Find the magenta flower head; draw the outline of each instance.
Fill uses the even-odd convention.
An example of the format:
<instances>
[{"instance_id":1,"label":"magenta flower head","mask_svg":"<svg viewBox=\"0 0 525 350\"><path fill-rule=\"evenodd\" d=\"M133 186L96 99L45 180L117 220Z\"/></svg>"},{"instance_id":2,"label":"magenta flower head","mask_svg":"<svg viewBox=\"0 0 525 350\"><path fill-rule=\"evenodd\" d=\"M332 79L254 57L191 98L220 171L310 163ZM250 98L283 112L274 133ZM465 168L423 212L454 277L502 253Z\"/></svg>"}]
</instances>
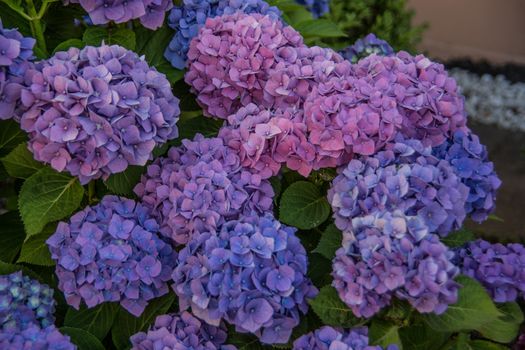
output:
<instances>
[{"instance_id":1,"label":"magenta flower head","mask_svg":"<svg viewBox=\"0 0 525 350\"><path fill-rule=\"evenodd\" d=\"M28 72L29 78L28 87L22 91L22 101L27 110L21 117L21 126L30 136L29 147L36 159L49 164L57 171L67 171L80 179L81 183L86 183L93 179L101 178L106 179L109 175L123 171L130 165L145 165L150 158L154 147L178 136L176 124L180 112L178 99L173 96L170 84L164 75L149 67L145 61L123 47L104 45L100 47L88 46L81 50L73 47L66 52L58 52L51 58L38 64L34 70Z\"/></svg>"},{"instance_id":2,"label":"magenta flower head","mask_svg":"<svg viewBox=\"0 0 525 350\"><path fill-rule=\"evenodd\" d=\"M237 151L226 146L221 138L205 138L198 133L193 140L182 140L182 146L171 148L167 158L158 158L148 167L147 172L134 190L144 205L151 209L153 215L160 224L160 233L173 240L173 244L186 244L195 232L215 232L219 226L227 220L236 219L243 213L249 213L254 210L259 213L264 213L272 209L273 190L270 183L255 171L243 167Z\"/></svg>"},{"instance_id":3,"label":"magenta flower head","mask_svg":"<svg viewBox=\"0 0 525 350\"><path fill-rule=\"evenodd\" d=\"M314 297L318 292L306 275L308 262L306 252L295 234L295 229L281 224L270 214L260 216L255 212L238 219L225 222L217 233L205 232L194 236L185 248L180 251L176 267L173 273L174 289L179 298L179 304L182 310L190 308L192 313L209 324L218 326L223 319L234 325L239 333L254 333L264 344L283 344L288 342L293 328L299 324L300 316L308 311L307 300Z\"/></svg>"},{"instance_id":4,"label":"magenta flower head","mask_svg":"<svg viewBox=\"0 0 525 350\"><path fill-rule=\"evenodd\" d=\"M35 324L31 324L26 329L20 330L11 329L0 333L0 348L4 350L76 350L77 348L70 340L69 336L66 336L60 333L58 329L53 325L43 328L41 328Z\"/></svg>"},{"instance_id":5,"label":"magenta flower head","mask_svg":"<svg viewBox=\"0 0 525 350\"><path fill-rule=\"evenodd\" d=\"M336 226L344 232L350 232L352 228L352 218L384 211L401 210L410 216L419 216L431 232L444 236L460 228L466 216L465 207L469 193L468 187L463 184L448 161L439 159L432 155L432 148L423 146L418 140L404 140L398 137L396 142L374 156L354 158L346 167L342 167L328 192L328 199L333 209Z\"/></svg>"},{"instance_id":6,"label":"magenta flower head","mask_svg":"<svg viewBox=\"0 0 525 350\"><path fill-rule=\"evenodd\" d=\"M132 200L111 196L105 196L100 203L92 207L88 207L72 216L69 223L60 222L56 231L46 242L51 252L52 258L57 262L56 273L59 280L59 288L63 292L68 304L78 309L82 299L89 309L104 302L118 302L133 315L139 317L150 300L168 293L169 289L167 285L177 257L176 252L158 236L158 223L151 217L148 209Z\"/></svg>"},{"instance_id":7,"label":"magenta flower head","mask_svg":"<svg viewBox=\"0 0 525 350\"><path fill-rule=\"evenodd\" d=\"M341 329L328 326L324 326L314 331L304 335L295 340L293 346L292 350L382 350L382 347L378 346L370 346L368 336L368 327L363 327L355 328L345 331ZM390 345L384 350L398 350L397 345Z\"/></svg>"},{"instance_id":8,"label":"magenta flower head","mask_svg":"<svg viewBox=\"0 0 525 350\"><path fill-rule=\"evenodd\" d=\"M451 262L455 254L440 242L438 236L430 233L422 220L416 216L407 216L400 211L395 211L357 217L353 219L351 232L344 235L343 247L338 250L333 261L333 284L342 300L350 307L356 316L369 318L388 305L394 296L407 301L421 313L443 313L449 305L457 301L458 284L454 280L458 273L458 268Z\"/></svg>"},{"instance_id":9,"label":"magenta flower head","mask_svg":"<svg viewBox=\"0 0 525 350\"><path fill-rule=\"evenodd\" d=\"M182 349L203 350L236 350L236 347L232 345L224 345L227 337L226 328L222 322L218 327L203 323L188 312L184 312L177 314L161 315L157 317L153 326L146 332L140 332L134 335L130 338L132 345L132 350Z\"/></svg>"},{"instance_id":10,"label":"magenta flower head","mask_svg":"<svg viewBox=\"0 0 525 350\"><path fill-rule=\"evenodd\" d=\"M292 27L283 25L280 21L272 19L269 15L253 14L249 15L237 11L235 14L209 18L200 30L198 35L192 40L188 54L188 70L185 76L185 81L190 85L206 115L221 118L225 118L234 113L242 106L246 106L252 102L258 105L265 106L263 95L263 89L269 78L269 69L276 65L279 61L284 60L280 55L290 47L304 46L302 38Z\"/></svg>"},{"instance_id":11,"label":"magenta flower head","mask_svg":"<svg viewBox=\"0 0 525 350\"><path fill-rule=\"evenodd\" d=\"M138 18L143 26L152 30L155 30L163 25L166 12L170 10L173 6L172 0L63 0L67 6L69 3L78 4L88 13L92 23L96 25L106 24L112 22L119 24L127 22Z\"/></svg>"},{"instance_id":12,"label":"magenta flower head","mask_svg":"<svg viewBox=\"0 0 525 350\"><path fill-rule=\"evenodd\" d=\"M0 18L0 120L10 119L14 117L17 122L20 118L21 110L20 96L23 86L25 73L32 66L33 52L33 47L35 43L35 39L28 37L23 37L22 34L15 29L4 28Z\"/></svg>"}]
</instances>

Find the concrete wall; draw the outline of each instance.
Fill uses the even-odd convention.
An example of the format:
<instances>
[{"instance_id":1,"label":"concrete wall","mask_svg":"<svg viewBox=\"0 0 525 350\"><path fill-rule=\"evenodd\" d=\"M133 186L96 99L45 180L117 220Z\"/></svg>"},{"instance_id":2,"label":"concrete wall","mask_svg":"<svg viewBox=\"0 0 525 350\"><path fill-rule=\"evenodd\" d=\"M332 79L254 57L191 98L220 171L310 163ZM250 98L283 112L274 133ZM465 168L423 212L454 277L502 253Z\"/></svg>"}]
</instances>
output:
<instances>
[{"instance_id":1,"label":"concrete wall","mask_svg":"<svg viewBox=\"0 0 525 350\"><path fill-rule=\"evenodd\" d=\"M485 59L495 63L513 62L525 64L525 0L409 0L409 6L416 11L415 23L428 22L430 26L425 33L419 49L429 53L432 57L444 59L469 57L475 59Z\"/></svg>"}]
</instances>

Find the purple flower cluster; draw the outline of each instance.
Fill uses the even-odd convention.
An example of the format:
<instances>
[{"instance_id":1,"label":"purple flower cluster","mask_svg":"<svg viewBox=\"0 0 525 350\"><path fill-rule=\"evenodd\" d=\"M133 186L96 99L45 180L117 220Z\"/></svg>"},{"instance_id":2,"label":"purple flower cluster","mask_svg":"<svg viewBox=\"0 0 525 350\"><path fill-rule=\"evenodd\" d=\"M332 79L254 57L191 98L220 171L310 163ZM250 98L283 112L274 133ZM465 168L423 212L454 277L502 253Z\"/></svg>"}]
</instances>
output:
<instances>
[{"instance_id":1,"label":"purple flower cluster","mask_svg":"<svg viewBox=\"0 0 525 350\"><path fill-rule=\"evenodd\" d=\"M118 23L124 23L134 19L139 19L142 25L150 29L155 30L163 25L166 12L170 10L173 6L173 0L64 0L66 5L70 3L79 4L88 14L93 24L97 25L106 24L110 22Z\"/></svg>"},{"instance_id":2,"label":"purple flower cluster","mask_svg":"<svg viewBox=\"0 0 525 350\"><path fill-rule=\"evenodd\" d=\"M306 7L312 14L314 18L318 18L324 15L325 14L330 12L330 9L329 4L330 0L296 0L297 3L302 5Z\"/></svg>"},{"instance_id":3,"label":"purple flower cluster","mask_svg":"<svg viewBox=\"0 0 525 350\"><path fill-rule=\"evenodd\" d=\"M209 18L199 32L198 36L191 41L188 56L189 64L188 71L185 75L185 81L190 85L206 115L221 118L225 118L234 113L241 107L253 103L262 106L266 106L264 99L264 88L269 78L269 70L280 61L286 61L290 48L304 46L302 36L289 26L284 26L280 21L272 19L269 15L254 14L250 15L241 12L214 18Z\"/></svg>"},{"instance_id":4,"label":"purple flower cluster","mask_svg":"<svg viewBox=\"0 0 525 350\"><path fill-rule=\"evenodd\" d=\"M374 54L381 56L389 56L394 54L393 48L385 41L376 37L372 32L366 36L357 40L354 44L348 47L341 51L341 55L347 60L353 63L357 63L360 59L368 56Z\"/></svg>"},{"instance_id":5,"label":"purple flower cluster","mask_svg":"<svg viewBox=\"0 0 525 350\"><path fill-rule=\"evenodd\" d=\"M168 23L170 27L176 31L174 36L166 50L164 55L176 69L184 69L187 63L187 55L191 40L196 37L201 27L203 27L207 19L225 15L230 15L240 11L247 14L256 13L267 15L275 19L279 19L281 15L280 10L273 6L269 6L264 0L183 0L182 5L172 9L168 18Z\"/></svg>"},{"instance_id":6,"label":"purple flower cluster","mask_svg":"<svg viewBox=\"0 0 525 350\"><path fill-rule=\"evenodd\" d=\"M461 273L473 278L479 281L484 286L495 301L501 303L514 301L519 297L525 296L525 247L521 244L515 243L504 245L499 243L495 244L479 239L456 250L456 264L460 267Z\"/></svg>"},{"instance_id":7,"label":"purple flower cluster","mask_svg":"<svg viewBox=\"0 0 525 350\"><path fill-rule=\"evenodd\" d=\"M346 167L341 168L340 174L334 179L328 193L328 199L333 209L336 226L344 232L352 231L352 218L379 212L400 209L410 216L418 216L430 231L445 236L455 229L459 229L466 216L465 207L469 190L461 181L460 177L455 174L454 170L446 160L441 160L432 155L432 148L423 146L418 140L403 140L399 138L395 144L389 145L388 149L372 156L353 159Z\"/></svg>"},{"instance_id":8,"label":"purple flower cluster","mask_svg":"<svg viewBox=\"0 0 525 350\"><path fill-rule=\"evenodd\" d=\"M173 274L174 289L178 296L181 309L191 308L193 314L208 323L217 326L223 319L235 325L237 331L254 333L264 343L287 343L291 335L292 329L299 324L300 314L308 311L307 299L312 298L317 294L317 290L306 276L308 262L306 252L295 234L295 229L282 225L270 214L263 216L253 213L238 220L226 221L217 234L205 232L195 236L184 249L180 251L176 267Z\"/></svg>"},{"instance_id":9,"label":"purple flower cluster","mask_svg":"<svg viewBox=\"0 0 525 350\"><path fill-rule=\"evenodd\" d=\"M153 326L146 332L141 332L134 335L130 338L132 345L132 350L178 349L182 350L188 349L197 350L236 350L236 347L229 345L223 345L227 338L226 329L223 323L218 327L203 323L186 311L178 314L161 315L157 317Z\"/></svg>"},{"instance_id":10,"label":"purple flower cluster","mask_svg":"<svg viewBox=\"0 0 525 350\"><path fill-rule=\"evenodd\" d=\"M55 302L53 298L53 290L46 285L40 284L37 280L33 280L26 276L22 276L22 272L17 272L9 275L0 276L0 333L9 330L23 330L33 324L41 328L48 327L54 323Z\"/></svg>"},{"instance_id":11,"label":"purple flower cluster","mask_svg":"<svg viewBox=\"0 0 525 350\"><path fill-rule=\"evenodd\" d=\"M58 52L51 58L36 65L35 70L28 71L28 87L22 90L22 103L27 109L21 119L21 127L30 134L29 146L36 160L48 163L57 171L68 171L85 183L101 177L105 179L111 174L124 171L130 165L145 165L155 146L178 136L176 124L180 112L177 98L173 96L170 84L164 75L149 67L147 63L133 52L119 46L104 46L98 47L88 46L81 50L73 47L66 52Z\"/></svg>"},{"instance_id":12,"label":"purple flower cluster","mask_svg":"<svg viewBox=\"0 0 525 350\"><path fill-rule=\"evenodd\" d=\"M4 28L0 18L0 120L14 118L19 121L20 113L20 96L23 86L25 73L31 66L30 62L33 57L33 47L35 43L35 39L28 37L23 37L21 33L14 29L10 29Z\"/></svg>"},{"instance_id":13,"label":"purple flower cluster","mask_svg":"<svg viewBox=\"0 0 525 350\"><path fill-rule=\"evenodd\" d=\"M171 148L167 158L159 158L147 168L147 173L134 190L144 205L152 209L152 214L160 224L160 233L173 240L175 244L186 244L194 233L210 231L215 232L218 226L228 220L237 219L242 213L249 213L254 210L262 214L272 209L273 190L270 183L255 172L251 172L241 166L241 159L235 150L225 146L221 138L205 138L198 133L193 140L183 140L182 146Z\"/></svg>"},{"instance_id":14,"label":"purple flower cluster","mask_svg":"<svg viewBox=\"0 0 525 350\"><path fill-rule=\"evenodd\" d=\"M105 196L100 203L92 207L88 207L72 216L69 223L60 222L56 231L47 241L53 259L57 262L56 273L59 279L59 287L64 294L68 304L78 309L82 299L89 308L105 302L118 302L133 315L139 316L147 305L149 300L168 293L169 289L167 283L170 279L177 255L171 246L158 237L158 224L150 215L148 209L132 200L111 196Z\"/></svg>"},{"instance_id":15,"label":"purple flower cluster","mask_svg":"<svg viewBox=\"0 0 525 350\"><path fill-rule=\"evenodd\" d=\"M466 203L466 213L476 222L483 222L495 208L496 193L501 184L501 182L494 170L494 166L492 162L488 161L488 154L485 146L480 143L478 137L472 133L468 134L462 131L457 131L452 138L447 139L445 143L433 149L433 154L437 157L448 161L460 179L470 190Z\"/></svg>"},{"instance_id":16,"label":"purple flower cluster","mask_svg":"<svg viewBox=\"0 0 525 350\"><path fill-rule=\"evenodd\" d=\"M344 234L343 247L337 251L333 263L333 284L342 300L350 307L357 317L371 317L389 304L393 296L407 301L421 313L443 313L449 305L457 301L458 284L453 280L458 273L458 269L451 261L454 254L434 234L430 234L424 222L416 216L405 216L400 210L359 217L352 219L352 232Z\"/></svg>"},{"instance_id":17,"label":"purple flower cluster","mask_svg":"<svg viewBox=\"0 0 525 350\"><path fill-rule=\"evenodd\" d=\"M6 331L0 332L0 348L4 350L75 350L78 348L73 344L71 342L69 336L66 336L60 333L58 329L53 325L43 328L41 328L34 324L32 324L25 329L21 330L10 329Z\"/></svg>"},{"instance_id":18,"label":"purple flower cluster","mask_svg":"<svg viewBox=\"0 0 525 350\"><path fill-rule=\"evenodd\" d=\"M335 329L329 326L324 326L314 331L304 335L295 340L292 350L381 350L381 346L369 346L368 331L367 327L354 328L348 331L344 331L340 329ZM389 345L386 350L398 350L397 345Z\"/></svg>"}]
</instances>

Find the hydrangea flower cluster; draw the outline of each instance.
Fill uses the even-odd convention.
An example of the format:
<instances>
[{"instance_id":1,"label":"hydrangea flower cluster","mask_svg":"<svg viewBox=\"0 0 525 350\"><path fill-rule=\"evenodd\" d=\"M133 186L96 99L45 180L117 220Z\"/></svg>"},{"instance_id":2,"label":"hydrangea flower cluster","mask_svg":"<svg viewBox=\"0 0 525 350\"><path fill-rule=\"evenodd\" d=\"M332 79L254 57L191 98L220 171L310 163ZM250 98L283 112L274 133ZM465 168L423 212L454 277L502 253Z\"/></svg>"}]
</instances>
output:
<instances>
[{"instance_id":1,"label":"hydrangea flower cluster","mask_svg":"<svg viewBox=\"0 0 525 350\"><path fill-rule=\"evenodd\" d=\"M484 240L478 239L456 250L456 264L460 267L461 273L478 280L487 290L495 302L501 303L514 301L519 297L523 297L525 293L525 247L521 244L515 243L504 245L499 243L493 244Z\"/></svg>"},{"instance_id":2,"label":"hydrangea flower cluster","mask_svg":"<svg viewBox=\"0 0 525 350\"><path fill-rule=\"evenodd\" d=\"M223 323L218 327L203 323L188 312L183 312L178 314L161 315L157 317L153 326L146 332L141 332L134 335L130 338L132 345L132 350L182 349L203 350L236 350L236 347L231 345L223 345L227 338L226 329Z\"/></svg>"},{"instance_id":3,"label":"hydrangea flower cluster","mask_svg":"<svg viewBox=\"0 0 525 350\"><path fill-rule=\"evenodd\" d=\"M98 47L88 46L82 49L71 48L66 52L58 52L51 58L36 65L36 69L28 72L28 88L22 90L22 101L27 110L21 117L21 127L30 134L29 147L36 160L48 163L59 172L66 170L80 179L81 183L86 183L93 179L106 178L111 174L124 171L130 165L146 165L154 147L178 136L176 124L180 112L177 98L173 96L170 84L164 75L149 67L147 63L133 52L119 46L104 46Z\"/></svg>"},{"instance_id":4,"label":"hydrangea flower cluster","mask_svg":"<svg viewBox=\"0 0 525 350\"><path fill-rule=\"evenodd\" d=\"M440 242L437 235L430 234L424 222L418 216L406 216L400 210L392 213L385 212L354 218L352 222L352 232L344 235L343 247L337 250L333 263L333 284L342 300L350 307L356 316L369 318L389 304L393 296L407 301L420 312L441 314L447 309L448 305L456 302L458 285L454 280L459 270L451 261L455 254Z\"/></svg>"},{"instance_id":5,"label":"hydrangea flower cluster","mask_svg":"<svg viewBox=\"0 0 525 350\"><path fill-rule=\"evenodd\" d=\"M31 279L27 276L22 275L22 272L16 272L9 275L0 276L0 333L10 330L24 330L33 324L40 328L44 328L53 325L55 319L53 315L55 310L55 302L53 298L53 290L46 285L40 283L36 280Z\"/></svg>"},{"instance_id":6,"label":"hydrangea flower cluster","mask_svg":"<svg viewBox=\"0 0 525 350\"><path fill-rule=\"evenodd\" d=\"M118 24L127 22L134 19L139 19L141 24L147 28L153 30L157 29L163 25L166 12L170 10L173 6L173 0L64 0L66 5L71 3L80 5L88 13L92 23L95 25L101 25L113 22Z\"/></svg>"},{"instance_id":7,"label":"hydrangea flower cluster","mask_svg":"<svg viewBox=\"0 0 525 350\"><path fill-rule=\"evenodd\" d=\"M199 35L191 41L188 56L189 64L185 79L197 97L197 101L203 107L205 115L221 118L225 118L234 113L241 107L253 103L265 107L263 90L269 78L269 70L282 60L286 60L291 47L304 46L302 36L291 27L273 19L269 15L253 14L249 15L241 12L214 18L209 18L200 30Z\"/></svg>"},{"instance_id":8,"label":"hydrangea flower cluster","mask_svg":"<svg viewBox=\"0 0 525 350\"><path fill-rule=\"evenodd\" d=\"M176 69L184 69L187 63L187 55L190 45L191 40L196 37L201 27L203 27L207 19L225 15L230 15L240 11L247 14L256 13L268 15L274 19L279 19L281 15L280 10L274 6L270 6L262 0L183 0L182 4L172 9L168 18L168 25L176 32L165 52L165 56Z\"/></svg>"},{"instance_id":9,"label":"hydrangea flower cluster","mask_svg":"<svg viewBox=\"0 0 525 350\"><path fill-rule=\"evenodd\" d=\"M15 29L4 28L0 18L0 120L14 118L18 120L20 116L20 96L23 86L25 73L31 66L31 61L33 58L33 48L35 43L35 39L28 37L23 37L21 33Z\"/></svg>"},{"instance_id":10,"label":"hydrangea flower cluster","mask_svg":"<svg viewBox=\"0 0 525 350\"><path fill-rule=\"evenodd\" d=\"M314 331L304 335L295 340L292 350L382 350L382 347L378 346L369 346L368 329L365 327L354 328L348 331L346 331L328 326L324 326ZM389 345L385 350L398 350L397 345Z\"/></svg>"},{"instance_id":11,"label":"hydrangea flower cluster","mask_svg":"<svg viewBox=\"0 0 525 350\"><path fill-rule=\"evenodd\" d=\"M300 314L308 311L307 299L312 298L317 294L317 290L306 276L307 268L307 253L295 235L295 229L281 224L270 214L263 216L253 213L236 220L225 222L217 234L206 232L196 236L179 254L177 265L173 273L174 289L178 296L181 309L191 308L194 315L213 325L218 325L222 319L236 326L236 330L243 333L249 332L255 334L264 343L287 343L291 335L292 329L299 324Z\"/></svg>"},{"instance_id":12,"label":"hydrangea flower cluster","mask_svg":"<svg viewBox=\"0 0 525 350\"><path fill-rule=\"evenodd\" d=\"M446 160L441 160L432 155L432 148L423 146L418 140L404 140L398 137L396 143L389 146L387 150L380 152L373 156L352 159L347 166L340 169L340 173L333 181L328 193L328 199L333 209L336 226L344 232L351 232L353 223L352 218L384 211L402 210L409 216L418 216L425 224L431 232L445 236L455 229L459 229L466 216L465 207L469 191Z\"/></svg>"},{"instance_id":13,"label":"hydrangea flower cluster","mask_svg":"<svg viewBox=\"0 0 525 350\"><path fill-rule=\"evenodd\" d=\"M194 233L210 231L215 232L219 226L227 220L236 219L242 214L254 211L261 213L271 210L274 193L270 183L255 172L251 172L241 166L241 161L236 151L224 145L223 139L217 138L205 138L198 133L193 140L182 140L182 146L171 148L166 158L158 158L147 168L147 172L134 190L144 205L150 208L154 217L160 224L160 232L177 244L186 244Z\"/></svg>"},{"instance_id":14,"label":"hydrangea flower cluster","mask_svg":"<svg viewBox=\"0 0 525 350\"><path fill-rule=\"evenodd\" d=\"M53 325L43 328L41 328L34 324L31 324L30 326L22 330L9 329L0 333L0 348L4 350L75 350L78 348L73 344L71 342L69 336L66 336L60 333L58 329Z\"/></svg>"},{"instance_id":15,"label":"hydrangea flower cluster","mask_svg":"<svg viewBox=\"0 0 525 350\"><path fill-rule=\"evenodd\" d=\"M302 5L306 7L312 14L314 18L318 18L323 16L325 14L330 12L330 8L329 4L330 0L296 0L297 3Z\"/></svg>"},{"instance_id":16,"label":"hydrangea flower cluster","mask_svg":"<svg viewBox=\"0 0 525 350\"><path fill-rule=\"evenodd\" d=\"M452 138L447 139L445 143L433 149L433 153L436 157L446 160L450 163L457 175L461 180L470 190L466 203L466 212L475 222L483 222L495 208L496 193L501 184L501 181L495 172L493 163L488 160L488 154L485 146L480 143L478 137L472 133L468 134L462 131L457 131Z\"/></svg>"},{"instance_id":17,"label":"hydrangea flower cluster","mask_svg":"<svg viewBox=\"0 0 525 350\"><path fill-rule=\"evenodd\" d=\"M170 292L167 283L170 279L177 255L171 246L158 237L158 224L150 215L148 209L132 200L106 195L97 206L88 207L72 216L69 223L60 222L56 231L47 241L53 259L57 262L56 273L59 279L59 288L64 294L68 304L78 309L83 299L89 309L104 302L118 302L133 315L139 316L150 300Z\"/></svg>"},{"instance_id":18,"label":"hydrangea flower cluster","mask_svg":"<svg viewBox=\"0 0 525 350\"><path fill-rule=\"evenodd\" d=\"M354 44L348 47L341 51L341 55L347 60L353 63L357 63L360 59L368 56L374 54L381 56L389 56L394 54L394 49L384 40L377 38L372 32L366 36L357 40Z\"/></svg>"}]
</instances>

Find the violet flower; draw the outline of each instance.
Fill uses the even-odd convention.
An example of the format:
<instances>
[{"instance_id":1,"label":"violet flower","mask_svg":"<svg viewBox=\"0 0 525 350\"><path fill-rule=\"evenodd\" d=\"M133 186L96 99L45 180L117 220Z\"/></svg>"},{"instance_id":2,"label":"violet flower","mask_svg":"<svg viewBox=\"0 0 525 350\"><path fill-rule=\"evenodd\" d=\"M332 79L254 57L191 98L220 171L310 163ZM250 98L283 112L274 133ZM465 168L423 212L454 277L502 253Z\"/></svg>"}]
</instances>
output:
<instances>
[{"instance_id":1,"label":"violet flower","mask_svg":"<svg viewBox=\"0 0 525 350\"><path fill-rule=\"evenodd\" d=\"M340 52L343 57L354 64L358 62L362 58L375 54L379 56L390 56L394 54L393 48L385 41L376 37L372 32L363 38L359 38L354 44L349 46Z\"/></svg>"}]
</instances>

